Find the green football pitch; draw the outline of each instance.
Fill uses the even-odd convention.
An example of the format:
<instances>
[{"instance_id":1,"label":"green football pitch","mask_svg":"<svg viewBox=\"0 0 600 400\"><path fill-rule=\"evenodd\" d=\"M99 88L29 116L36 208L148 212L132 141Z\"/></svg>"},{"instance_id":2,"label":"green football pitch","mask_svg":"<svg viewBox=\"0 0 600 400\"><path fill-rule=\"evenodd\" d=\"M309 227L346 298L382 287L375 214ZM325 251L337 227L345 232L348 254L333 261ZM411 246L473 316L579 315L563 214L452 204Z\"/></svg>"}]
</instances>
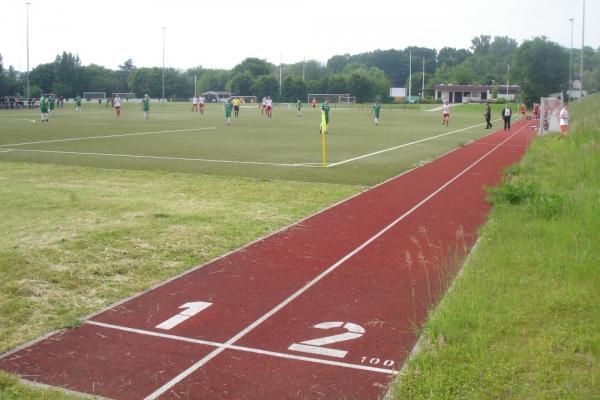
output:
<instances>
[{"instance_id":1,"label":"green football pitch","mask_svg":"<svg viewBox=\"0 0 600 400\"><path fill-rule=\"evenodd\" d=\"M484 105L469 104L452 107L449 128L441 125L441 111L427 111L435 105L423 105L410 108L383 106L379 126L374 126L370 106L333 107L328 133L326 137L327 167L323 165L321 136L319 132L320 112L304 105L301 116L297 115L294 105L276 105L271 119L265 117L256 106L242 106L238 119L233 116L231 126L226 125L222 105L208 104L204 114L190 111L191 107L188 103L152 103L149 120L145 120L138 102L124 104L120 117L103 104L85 104L81 112L75 112L72 103L57 110L48 123L41 123L38 110L0 110L0 161L18 161L88 166L116 169L156 170L254 178L373 185L423 163L485 134L482 114Z\"/></svg>"}]
</instances>

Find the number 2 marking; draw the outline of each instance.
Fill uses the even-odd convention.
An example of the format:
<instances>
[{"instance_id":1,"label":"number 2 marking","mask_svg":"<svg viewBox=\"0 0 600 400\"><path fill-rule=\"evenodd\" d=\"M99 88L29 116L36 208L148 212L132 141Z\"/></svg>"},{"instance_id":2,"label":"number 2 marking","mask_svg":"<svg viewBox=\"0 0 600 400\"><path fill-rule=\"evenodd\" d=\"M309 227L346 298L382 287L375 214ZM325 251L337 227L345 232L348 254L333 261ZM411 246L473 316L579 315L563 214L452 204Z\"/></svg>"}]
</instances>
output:
<instances>
[{"instance_id":1,"label":"number 2 marking","mask_svg":"<svg viewBox=\"0 0 600 400\"><path fill-rule=\"evenodd\" d=\"M314 339L292 344L288 349L290 350L302 352L329 356L341 358L345 357L348 352L343 350L333 349L323 346L335 343L359 338L365 333L365 329L359 325L352 323L347 323L336 321L332 322L323 322L312 326L315 328L324 330L342 327L348 331L345 333Z\"/></svg>"}]
</instances>

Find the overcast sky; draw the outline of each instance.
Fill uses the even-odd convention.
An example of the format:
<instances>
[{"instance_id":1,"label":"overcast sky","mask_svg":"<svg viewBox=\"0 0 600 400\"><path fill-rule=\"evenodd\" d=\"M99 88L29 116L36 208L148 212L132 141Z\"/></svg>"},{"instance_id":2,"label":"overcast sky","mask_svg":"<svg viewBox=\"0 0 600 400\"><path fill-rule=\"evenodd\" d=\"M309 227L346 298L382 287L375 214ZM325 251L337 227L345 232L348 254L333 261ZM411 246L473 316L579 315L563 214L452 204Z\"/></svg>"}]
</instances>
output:
<instances>
[{"instance_id":1,"label":"overcast sky","mask_svg":"<svg viewBox=\"0 0 600 400\"><path fill-rule=\"evenodd\" d=\"M506 0L493 2L486 0L383 0L377 1L359 0L265 0L102 0L93 2L82 0L29 0L29 40L30 70L39 64L52 62L63 50L78 55L83 65L96 64L114 69L130 58L137 67L161 67L163 62L163 30L164 26L165 67L185 69L201 65L206 68L231 68L247 57L259 57L275 64L300 62L304 59L315 59L324 63L333 55L346 53L353 54L381 49L403 49L411 45L439 49L443 47L468 48L473 37L483 34L494 36L508 36L520 42L543 35L565 47L570 48L571 24L568 18L574 18L574 48L580 48L582 35L582 0ZM23 0L0 0L0 53L5 67L12 65L23 72L27 69L27 2ZM600 48L600 0L586 0L585 45Z\"/></svg>"}]
</instances>

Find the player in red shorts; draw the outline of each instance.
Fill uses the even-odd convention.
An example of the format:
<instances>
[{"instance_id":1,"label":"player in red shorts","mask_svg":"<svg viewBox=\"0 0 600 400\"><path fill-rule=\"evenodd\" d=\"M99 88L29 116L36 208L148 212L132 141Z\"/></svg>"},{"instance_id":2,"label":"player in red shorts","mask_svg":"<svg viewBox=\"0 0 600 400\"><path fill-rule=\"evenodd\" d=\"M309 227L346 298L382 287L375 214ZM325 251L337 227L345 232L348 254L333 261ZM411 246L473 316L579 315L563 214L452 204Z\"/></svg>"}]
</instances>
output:
<instances>
[{"instance_id":1,"label":"player in red shorts","mask_svg":"<svg viewBox=\"0 0 600 400\"><path fill-rule=\"evenodd\" d=\"M525 103L522 102L519 109L521 117L521 120L525 120L526 116L526 107Z\"/></svg>"},{"instance_id":2,"label":"player in red shorts","mask_svg":"<svg viewBox=\"0 0 600 400\"><path fill-rule=\"evenodd\" d=\"M313 110L316 109L317 103L317 102L316 98L313 98L312 103Z\"/></svg>"}]
</instances>

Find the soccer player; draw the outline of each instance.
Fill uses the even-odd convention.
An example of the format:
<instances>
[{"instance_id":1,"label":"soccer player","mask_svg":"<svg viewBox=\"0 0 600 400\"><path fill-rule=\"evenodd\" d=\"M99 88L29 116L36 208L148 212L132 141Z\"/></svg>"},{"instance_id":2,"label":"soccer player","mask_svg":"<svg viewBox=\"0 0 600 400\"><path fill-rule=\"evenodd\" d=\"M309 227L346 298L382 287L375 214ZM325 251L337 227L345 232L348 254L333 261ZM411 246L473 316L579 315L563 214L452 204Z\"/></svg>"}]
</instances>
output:
<instances>
[{"instance_id":1,"label":"soccer player","mask_svg":"<svg viewBox=\"0 0 600 400\"><path fill-rule=\"evenodd\" d=\"M447 100L443 103L442 107L443 119L442 125L444 125L448 126L449 120L449 115L450 107Z\"/></svg>"},{"instance_id":2,"label":"soccer player","mask_svg":"<svg viewBox=\"0 0 600 400\"><path fill-rule=\"evenodd\" d=\"M565 103L559 114L560 119L559 124L561 132L561 136L568 136L569 126L569 125L568 102L565 102Z\"/></svg>"},{"instance_id":3,"label":"soccer player","mask_svg":"<svg viewBox=\"0 0 600 400\"><path fill-rule=\"evenodd\" d=\"M273 105L272 100L269 95L268 97L267 95L266 106L266 113L269 118L273 117L272 116L272 109Z\"/></svg>"},{"instance_id":4,"label":"soccer player","mask_svg":"<svg viewBox=\"0 0 600 400\"><path fill-rule=\"evenodd\" d=\"M39 101L39 105L42 119L42 122L49 122L48 117L48 102L43 93L40 97Z\"/></svg>"},{"instance_id":5,"label":"soccer player","mask_svg":"<svg viewBox=\"0 0 600 400\"><path fill-rule=\"evenodd\" d=\"M149 119L150 101L149 95L147 94L145 94L143 99L142 100L142 108L144 115L145 119Z\"/></svg>"},{"instance_id":6,"label":"soccer player","mask_svg":"<svg viewBox=\"0 0 600 400\"><path fill-rule=\"evenodd\" d=\"M312 103L313 110L316 109L317 103L317 102L316 98L313 98Z\"/></svg>"},{"instance_id":7,"label":"soccer player","mask_svg":"<svg viewBox=\"0 0 600 400\"><path fill-rule=\"evenodd\" d=\"M301 113L302 103L301 101L298 97L296 105L297 112L297 116L301 116L303 114Z\"/></svg>"},{"instance_id":8,"label":"soccer player","mask_svg":"<svg viewBox=\"0 0 600 400\"><path fill-rule=\"evenodd\" d=\"M231 114L233 107L232 103L231 102L227 102L224 104L225 116L228 127L230 125L231 119Z\"/></svg>"},{"instance_id":9,"label":"soccer player","mask_svg":"<svg viewBox=\"0 0 600 400\"><path fill-rule=\"evenodd\" d=\"M205 97L201 95L198 99L199 107L200 114L202 115L204 111L205 103Z\"/></svg>"},{"instance_id":10,"label":"soccer player","mask_svg":"<svg viewBox=\"0 0 600 400\"><path fill-rule=\"evenodd\" d=\"M375 125L378 126L381 106L378 102L379 101L375 101L374 105L372 107L372 112L374 119Z\"/></svg>"},{"instance_id":11,"label":"soccer player","mask_svg":"<svg viewBox=\"0 0 600 400\"><path fill-rule=\"evenodd\" d=\"M48 102L49 100L49 110L50 114L54 115L55 103L55 97L52 93L49 97Z\"/></svg>"},{"instance_id":12,"label":"soccer player","mask_svg":"<svg viewBox=\"0 0 600 400\"><path fill-rule=\"evenodd\" d=\"M329 122L329 114L330 108L328 99L325 99L324 103L322 103L320 107L322 119L320 127L320 134L325 134L327 133L327 129Z\"/></svg>"},{"instance_id":13,"label":"soccer player","mask_svg":"<svg viewBox=\"0 0 600 400\"><path fill-rule=\"evenodd\" d=\"M114 108L115 108L117 117L120 117L121 107L121 100L119 95L116 95L113 100Z\"/></svg>"},{"instance_id":14,"label":"soccer player","mask_svg":"<svg viewBox=\"0 0 600 400\"><path fill-rule=\"evenodd\" d=\"M267 101L267 97L265 95L262 99L262 104L261 115L263 115L266 110Z\"/></svg>"},{"instance_id":15,"label":"soccer player","mask_svg":"<svg viewBox=\"0 0 600 400\"><path fill-rule=\"evenodd\" d=\"M192 99L192 107L191 112L198 111L198 98L194 95Z\"/></svg>"},{"instance_id":16,"label":"soccer player","mask_svg":"<svg viewBox=\"0 0 600 400\"><path fill-rule=\"evenodd\" d=\"M75 99L75 111L78 112L81 108L81 98L78 94Z\"/></svg>"},{"instance_id":17,"label":"soccer player","mask_svg":"<svg viewBox=\"0 0 600 400\"><path fill-rule=\"evenodd\" d=\"M240 101L239 97L235 97L232 101L234 116L237 118L239 115L240 105L241 101Z\"/></svg>"},{"instance_id":18,"label":"soccer player","mask_svg":"<svg viewBox=\"0 0 600 400\"><path fill-rule=\"evenodd\" d=\"M524 102L523 101L520 105L519 109L521 117L521 120L525 120L526 118L526 106Z\"/></svg>"}]
</instances>

